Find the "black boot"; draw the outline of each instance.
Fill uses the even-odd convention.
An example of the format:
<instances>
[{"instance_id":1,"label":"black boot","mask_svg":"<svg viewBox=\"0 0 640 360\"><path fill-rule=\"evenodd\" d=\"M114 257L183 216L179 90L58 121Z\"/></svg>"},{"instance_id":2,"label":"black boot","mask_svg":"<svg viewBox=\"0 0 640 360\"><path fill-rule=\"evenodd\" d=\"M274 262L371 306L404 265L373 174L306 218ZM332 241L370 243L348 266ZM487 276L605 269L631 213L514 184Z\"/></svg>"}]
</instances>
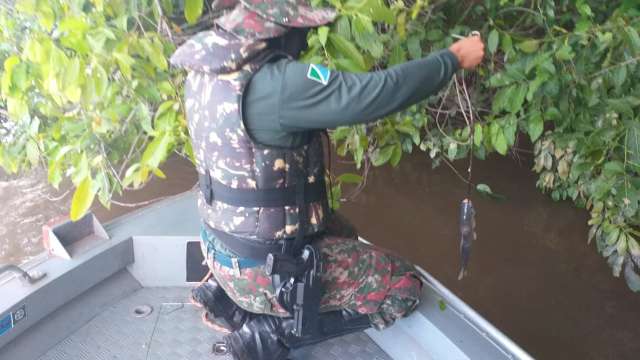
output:
<instances>
[{"instance_id":1,"label":"black boot","mask_svg":"<svg viewBox=\"0 0 640 360\"><path fill-rule=\"evenodd\" d=\"M225 337L225 341L229 348L235 360L282 360L286 359L290 349L311 345L336 337L364 330L370 327L370 322L368 316L359 314L348 310L343 310L318 314L318 328L310 334L299 338L293 334L294 320L290 318L281 318L264 315L257 316L252 320L244 324L242 328Z\"/></svg>"},{"instance_id":2,"label":"black boot","mask_svg":"<svg viewBox=\"0 0 640 360\"><path fill-rule=\"evenodd\" d=\"M222 287L220 287L214 280L210 280L193 289L192 288L191 298L193 303L204 308L206 312L203 319L215 328L219 327L226 332L231 332L241 328L244 324L252 318L253 314L239 307L231 300Z\"/></svg>"},{"instance_id":3,"label":"black boot","mask_svg":"<svg viewBox=\"0 0 640 360\"><path fill-rule=\"evenodd\" d=\"M234 360L286 360L289 353L289 348L284 345L281 340L283 336L282 322L287 320L273 316L263 315L259 315L243 325L242 327L229 335L225 336L224 341L228 346L229 350L232 355Z\"/></svg>"},{"instance_id":4,"label":"black boot","mask_svg":"<svg viewBox=\"0 0 640 360\"><path fill-rule=\"evenodd\" d=\"M282 341L291 349L302 347L319 343L329 339L365 330L371 327L369 316L360 314L354 311L344 309L342 310L334 311L322 313L318 315L318 327L314 333L300 337L292 335L293 320L289 320L282 322L285 329L285 336Z\"/></svg>"}]
</instances>

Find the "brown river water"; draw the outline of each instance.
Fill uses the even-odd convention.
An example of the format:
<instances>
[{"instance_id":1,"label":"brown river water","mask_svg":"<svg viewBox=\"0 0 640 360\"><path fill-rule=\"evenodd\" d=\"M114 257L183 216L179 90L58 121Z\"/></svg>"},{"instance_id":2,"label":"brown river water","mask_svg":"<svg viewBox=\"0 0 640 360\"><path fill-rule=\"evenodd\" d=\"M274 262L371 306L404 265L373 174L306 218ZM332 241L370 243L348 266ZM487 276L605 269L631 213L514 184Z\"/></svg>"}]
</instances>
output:
<instances>
[{"instance_id":1,"label":"brown river water","mask_svg":"<svg viewBox=\"0 0 640 360\"><path fill-rule=\"evenodd\" d=\"M366 239L396 251L425 268L472 307L538 359L640 359L640 294L631 293L621 279L612 278L610 269L592 245L587 245L587 213L566 202L556 203L535 188L536 177L526 161L521 165L509 158L495 158L474 163L474 182L489 184L495 192L507 196L505 201L487 199L476 194L472 197L477 213L477 240L474 244L468 278L458 281L458 205L466 195L466 186L445 165L432 171L430 161L420 152L404 160L398 168L385 167L372 170L366 188L354 201L344 204L341 210L352 220ZM58 194L43 185L43 175L35 173L19 179L0 178L0 201L4 205L0 211L0 262L19 262L39 252L40 227L43 222L66 211L70 196L53 203L42 198ZM175 158L166 166L167 180L154 181L141 191L127 194L126 202L138 202L191 189L195 182L195 174L190 163ZM105 221L132 209L115 206L109 211L96 207L95 211L101 220ZM338 169L346 169L349 165L341 164ZM461 170L467 164L456 164Z\"/></svg>"}]
</instances>

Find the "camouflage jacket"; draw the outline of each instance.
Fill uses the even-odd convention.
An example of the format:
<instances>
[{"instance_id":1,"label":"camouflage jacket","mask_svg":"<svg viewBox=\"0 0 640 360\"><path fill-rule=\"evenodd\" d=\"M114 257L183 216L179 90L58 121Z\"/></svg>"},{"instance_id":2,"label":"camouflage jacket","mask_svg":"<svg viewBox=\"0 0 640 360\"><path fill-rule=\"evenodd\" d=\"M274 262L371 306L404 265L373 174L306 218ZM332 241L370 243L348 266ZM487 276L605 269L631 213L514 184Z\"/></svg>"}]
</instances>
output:
<instances>
[{"instance_id":1,"label":"camouflage jacket","mask_svg":"<svg viewBox=\"0 0 640 360\"><path fill-rule=\"evenodd\" d=\"M320 134L311 132L309 143L294 149L266 147L254 142L243 125L243 93L252 76L269 58L265 42L241 39L221 29L216 29L199 33L179 48L171 59L173 65L187 69L188 75L185 86L186 113L199 175L209 175L212 180L234 189L278 189L295 187L298 181L304 181L308 184L324 183L323 149ZM201 193L198 204L201 217L212 228L237 236L263 242L295 237L298 229L298 206L266 207L248 207L236 206L214 199L209 205ZM307 204L307 235L322 231L325 227L326 201L318 201Z\"/></svg>"}]
</instances>

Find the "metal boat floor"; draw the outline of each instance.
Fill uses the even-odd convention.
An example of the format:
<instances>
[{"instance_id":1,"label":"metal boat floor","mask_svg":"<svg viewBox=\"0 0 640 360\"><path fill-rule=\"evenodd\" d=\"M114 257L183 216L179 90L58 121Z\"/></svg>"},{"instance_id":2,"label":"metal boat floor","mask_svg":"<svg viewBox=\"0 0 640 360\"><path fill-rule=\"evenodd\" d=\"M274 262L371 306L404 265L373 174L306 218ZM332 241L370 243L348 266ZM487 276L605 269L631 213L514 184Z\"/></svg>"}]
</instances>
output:
<instances>
[{"instance_id":1,"label":"metal boat floor","mask_svg":"<svg viewBox=\"0 0 640 360\"><path fill-rule=\"evenodd\" d=\"M217 356L212 354L212 345L223 336L207 327L201 321L201 310L187 301L188 288L142 288L109 307L92 319L86 324L41 356L39 360L80 360L84 359L99 360L113 359L132 360L231 360L231 355ZM339 360L343 359L356 360L392 360L389 356L363 332L359 332L327 341L317 345L297 350L289 357L296 360ZM136 317L133 310L140 305L151 305L154 311L146 317Z\"/></svg>"}]
</instances>

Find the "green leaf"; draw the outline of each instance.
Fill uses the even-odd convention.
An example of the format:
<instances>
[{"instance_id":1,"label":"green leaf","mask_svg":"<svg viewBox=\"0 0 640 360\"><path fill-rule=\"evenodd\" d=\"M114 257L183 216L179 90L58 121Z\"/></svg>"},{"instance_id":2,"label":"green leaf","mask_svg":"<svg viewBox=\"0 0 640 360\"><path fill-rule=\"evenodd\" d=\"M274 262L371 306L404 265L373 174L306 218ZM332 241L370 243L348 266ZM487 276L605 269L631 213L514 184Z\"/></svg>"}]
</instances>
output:
<instances>
[{"instance_id":1,"label":"green leaf","mask_svg":"<svg viewBox=\"0 0 640 360\"><path fill-rule=\"evenodd\" d=\"M140 124L143 130L149 135L155 136L157 132L153 129L152 122L152 118L148 108L146 104L140 103L134 111L135 111Z\"/></svg>"},{"instance_id":2,"label":"green leaf","mask_svg":"<svg viewBox=\"0 0 640 360\"><path fill-rule=\"evenodd\" d=\"M584 0L577 0L576 3L576 7L579 13L584 16L590 17L594 16L591 8L588 3Z\"/></svg>"},{"instance_id":3,"label":"green leaf","mask_svg":"<svg viewBox=\"0 0 640 360\"><path fill-rule=\"evenodd\" d=\"M499 129L493 142L493 146L495 147L496 151L502 155L506 155L508 150L507 140L505 136L502 128L499 128Z\"/></svg>"},{"instance_id":4,"label":"green leaf","mask_svg":"<svg viewBox=\"0 0 640 360\"><path fill-rule=\"evenodd\" d=\"M402 43L398 43L393 48L390 55L389 60L389 65L392 66L406 62L407 58L406 57L406 53L402 45Z\"/></svg>"},{"instance_id":5,"label":"green leaf","mask_svg":"<svg viewBox=\"0 0 640 360\"><path fill-rule=\"evenodd\" d=\"M163 44L153 36L151 39L145 38L140 39L140 43L141 47L144 51L144 55L161 71L166 71L168 68L168 63L164 54Z\"/></svg>"},{"instance_id":6,"label":"green leaf","mask_svg":"<svg viewBox=\"0 0 640 360\"><path fill-rule=\"evenodd\" d=\"M99 64L94 64L92 74L91 72L92 80L91 84L93 85L92 89L96 99L101 99L106 92L109 82L108 76L106 72L103 67Z\"/></svg>"},{"instance_id":7,"label":"green leaf","mask_svg":"<svg viewBox=\"0 0 640 360\"><path fill-rule=\"evenodd\" d=\"M339 34L348 39L351 39L351 36L352 26L349 20L349 17L344 16L340 16L334 23L333 28L335 32ZM355 20L359 17L357 16L352 20L354 20L354 24L355 24Z\"/></svg>"},{"instance_id":8,"label":"green leaf","mask_svg":"<svg viewBox=\"0 0 640 360\"><path fill-rule=\"evenodd\" d=\"M528 54L533 53L537 51L540 45L539 41L534 39L531 39L521 42L517 45L519 49Z\"/></svg>"},{"instance_id":9,"label":"green leaf","mask_svg":"<svg viewBox=\"0 0 640 360\"><path fill-rule=\"evenodd\" d=\"M157 168L156 168L152 170L152 173L157 177L161 179L165 179L167 178L165 174L161 169Z\"/></svg>"},{"instance_id":10,"label":"green leaf","mask_svg":"<svg viewBox=\"0 0 640 360\"><path fill-rule=\"evenodd\" d=\"M457 154L458 148L458 144L455 142L450 142L447 151L447 157L451 160L455 160Z\"/></svg>"},{"instance_id":11,"label":"green leaf","mask_svg":"<svg viewBox=\"0 0 640 360\"><path fill-rule=\"evenodd\" d=\"M633 49L636 54L640 54L640 36L637 31L633 26L625 26L624 29L626 33L630 43Z\"/></svg>"},{"instance_id":12,"label":"green leaf","mask_svg":"<svg viewBox=\"0 0 640 360\"><path fill-rule=\"evenodd\" d=\"M536 111L529 117L527 130L533 144L538 139L542 133L544 129L544 122L541 112Z\"/></svg>"},{"instance_id":13,"label":"green leaf","mask_svg":"<svg viewBox=\"0 0 640 360\"><path fill-rule=\"evenodd\" d=\"M161 162L165 160L168 155L173 139L171 134L166 132L161 135L157 136L147 147L144 152L141 159L141 163L148 166L153 169L158 168Z\"/></svg>"},{"instance_id":14,"label":"green leaf","mask_svg":"<svg viewBox=\"0 0 640 360\"><path fill-rule=\"evenodd\" d=\"M623 163L619 161L610 161L605 164L603 168L603 173L604 173L611 176L620 175L625 173L625 168Z\"/></svg>"},{"instance_id":15,"label":"green leaf","mask_svg":"<svg viewBox=\"0 0 640 360\"><path fill-rule=\"evenodd\" d=\"M407 46L411 59L415 60L421 58L423 54L422 53L422 48L420 42L420 38L416 36L411 36L407 41Z\"/></svg>"},{"instance_id":16,"label":"green leaf","mask_svg":"<svg viewBox=\"0 0 640 360\"><path fill-rule=\"evenodd\" d=\"M126 78L130 79L132 75L132 71L131 66L136 62L132 57L125 53L121 53L115 52L112 56L115 58L119 68L122 73Z\"/></svg>"},{"instance_id":17,"label":"green leaf","mask_svg":"<svg viewBox=\"0 0 640 360\"><path fill-rule=\"evenodd\" d=\"M477 147L481 146L483 139L483 128L481 124L476 123L474 126L474 143Z\"/></svg>"},{"instance_id":18,"label":"green leaf","mask_svg":"<svg viewBox=\"0 0 640 360\"><path fill-rule=\"evenodd\" d=\"M606 243L609 245L615 245L617 242L620 235L620 230L619 228L615 228L609 232L606 237Z\"/></svg>"},{"instance_id":19,"label":"green leaf","mask_svg":"<svg viewBox=\"0 0 640 360\"><path fill-rule=\"evenodd\" d=\"M348 8L355 10L361 14L369 17L375 21L380 21L384 22L388 24L395 24L396 21L396 17L393 11L381 0L365 0L356 5L354 4L349 4Z\"/></svg>"},{"instance_id":20,"label":"green leaf","mask_svg":"<svg viewBox=\"0 0 640 360\"><path fill-rule=\"evenodd\" d=\"M401 12L397 18L396 25L396 33L399 39L403 40L402 41L406 40L407 24L406 22L407 14L406 12Z\"/></svg>"},{"instance_id":21,"label":"green leaf","mask_svg":"<svg viewBox=\"0 0 640 360\"><path fill-rule=\"evenodd\" d=\"M35 9L35 13L41 26L42 26L49 32L51 31L55 22L55 14L53 10L49 1L38 1Z\"/></svg>"},{"instance_id":22,"label":"green leaf","mask_svg":"<svg viewBox=\"0 0 640 360\"><path fill-rule=\"evenodd\" d=\"M365 71L356 63L350 59L342 58L334 60L335 66L336 64L336 69L343 71L355 72L356 73Z\"/></svg>"},{"instance_id":23,"label":"green leaf","mask_svg":"<svg viewBox=\"0 0 640 360\"><path fill-rule=\"evenodd\" d=\"M606 99L606 103L616 112L618 112L624 115L629 117L633 117L634 113L633 108L640 105L640 99L629 96L621 98L615 99Z\"/></svg>"},{"instance_id":24,"label":"green leaf","mask_svg":"<svg viewBox=\"0 0 640 360\"><path fill-rule=\"evenodd\" d=\"M503 132L507 141L509 148L515 144L515 140L518 124L518 118L514 115L510 115L505 118L505 122L503 126Z\"/></svg>"},{"instance_id":25,"label":"green leaf","mask_svg":"<svg viewBox=\"0 0 640 360\"><path fill-rule=\"evenodd\" d=\"M394 167L396 167L399 163L401 159L402 155L402 149L401 144L395 144L393 148L393 151L391 156L389 160L390 164Z\"/></svg>"},{"instance_id":26,"label":"green leaf","mask_svg":"<svg viewBox=\"0 0 640 360\"><path fill-rule=\"evenodd\" d=\"M632 121L629 126L627 131L626 140L626 151L628 152L630 161L637 166L640 166L640 123L637 121Z\"/></svg>"},{"instance_id":27,"label":"green leaf","mask_svg":"<svg viewBox=\"0 0 640 360\"><path fill-rule=\"evenodd\" d=\"M521 110L525 100L528 90L528 84L519 84L515 89L515 91L511 93L508 103L508 108L510 112L515 114Z\"/></svg>"},{"instance_id":28,"label":"green leaf","mask_svg":"<svg viewBox=\"0 0 640 360\"><path fill-rule=\"evenodd\" d=\"M111 188L109 180L107 175L104 171L100 171L102 172L97 173L95 181L98 185L99 189L98 193L98 197L100 202L104 207L108 208L110 207L111 193Z\"/></svg>"},{"instance_id":29,"label":"green leaf","mask_svg":"<svg viewBox=\"0 0 640 360\"><path fill-rule=\"evenodd\" d=\"M513 83L517 80L512 78L504 72L500 72L490 77L489 81L489 85L492 87L502 87Z\"/></svg>"},{"instance_id":30,"label":"green leaf","mask_svg":"<svg viewBox=\"0 0 640 360\"><path fill-rule=\"evenodd\" d=\"M72 181L76 186L87 177L90 176L90 170L89 163L87 158L86 153L83 152L79 159L78 159L74 165L74 170L71 177Z\"/></svg>"},{"instance_id":31,"label":"green leaf","mask_svg":"<svg viewBox=\"0 0 640 360\"><path fill-rule=\"evenodd\" d=\"M617 68L612 72L612 78L615 86L619 88L623 85L627 78L627 67L625 66L621 66Z\"/></svg>"},{"instance_id":32,"label":"green leaf","mask_svg":"<svg viewBox=\"0 0 640 360\"><path fill-rule=\"evenodd\" d=\"M26 150L27 158L30 163L33 167L37 166L40 158L40 153L37 145L33 140L29 140L26 145Z\"/></svg>"},{"instance_id":33,"label":"green leaf","mask_svg":"<svg viewBox=\"0 0 640 360\"><path fill-rule=\"evenodd\" d=\"M204 0L185 0L184 4L184 14L186 19L189 24L195 24L199 19L203 11Z\"/></svg>"},{"instance_id":34,"label":"green leaf","mask_svg":"<svg viewBox=\"0 0 640 360\"><path fill-rule=\"evenodd\" d=\"M504 53L508 54L512 52L513 50L513 41L510 35L505 33L501 38L501 48Z\"/></svg>"},{"instance_id":35,"label":"green leaf","mask_svg":"<svg viewBox=\"0 0 640 360\"><path fill-rule=\"evenodd\" d=\"M490 198L498 200L505 200L506 198L505 196L500 194L494 193L490 187L486 184L482 183L476 185L476 190L481 194Z\"/></svg>"},{"instance_id":36,"label":"green leaf","mask_svg":"<svg viewBox=\"0 0 640 360\"><path fill-rule=\"evenodd\" d=\"M345 173L338 176L337 180L340 184L341 183L360 184L361 183L363 179L360 175L352 173Z\"/></svg>"},{"instance_id":37,"label":"green leaf","mask_svg":"<svg viewBox=\"0 0 640 360\"><path fill-rule=\"evenodd\" d=\"M563 61L567 61L573 59L574 55L573 50L572 52L572 47L566 44L560 48L556 53L555 55L557 59Z\"/></svg>"},{"instance_id":38,"label":"green leaf","mask_svg":"<svg viewBox=\"0 0 640 360\"><path fill-rule=\"evenodd\" d=\"M63 178L62 177L62 173L61 164L57 161L51 161L49 162L48 171L48 180L51 185L55 188L58 189L61 182Z\"/></svg>"},{"instance_id":39,"label":"green leaf","mask_svg":"<svg viewBox=\"0 0 640 360\"><path fill-rule=\"evenodd\" d=\"M375 166L380 166L388 162L392 155L393 155L394 147L393 145L388 145L384 147L376 149L373 153L371 157L372 164Z\"/></svg>"},{"instance_id":40,"label":"green leaf","mask_svg":"<svg viewBox=\"0 0 640 360\"><path fill-rule=\"evenodd\" d=\"M622 233L621 233L619 237L618 241L616 245L616 251L621 255L625 254L627 250L627 238L626 234Z\"/></svg>"},{"instance_id":41,"label":"green leaf","mask_svg":"<svg viewBox=\"0 0 640 360\"><path fill-rule=\"evenodd\" d=\"M65 70L64 85L64 95L66 96L67 100L73 103L80 101L82 94L82 86L83 82L81 77L85 71L81 71L81 63L79 58L72 58L68 66Z\"/></svg>"},{"instance_id":42,"label":"green leaf","mask_svg":"<svg viewBox=\"0 0 640 360\"><path fill-rule=\"evenodd\" d=\"M498 113L503 110L510 109L511 105L510 101L515 91L519 87L516 85L512 85L507 87L501 88L495 95L492 100L492 109L494 113Z\"/></svg>"},{"instance_id":43,"label":"green leaf","mask_svg":"<svg viewBox=\"0 0 640 360\"><path fill-rule=\"evenodd\" d=\"M420 140L420 131L415 127L411 124L404 123L402 124L398 124L395 128L397 131L408 135L411 136L413 142L417 145L419 144Z\"/></svg>"},{"instance_id":44,"label":"green leaf","mask_svg":"<svg viewBox=\"0 0 640 360\"><path fill-rule=\"evenodd\" d=\"M20 63L19 57L15 56L10 56L5 60L4 65L4 71L2 75L1 86L2 93L6 96L8 95L12 84L12 72L14 68Z\"/></svg>"},{"instance_id":45,"label":"green leaf","mask_svg":"<svg viewBox=\"0 0 640 360\"><path fill-rule=\"evenodd\" d=\"M440 310L441 311L445 311L447 307L447 305L445 301L441 299L439 300L438 301L438 306Z\"/></svg>"},{"instance_id":46,"label":"green leaf","mask_svg":"<svg viewBox=\"0 0 640 360\"><path fill-rule=\"evenodd\" d=\"M499 34L497 30L493 29L490 33L487 42L488 49L490 53L494 54L496 51L498 46L499 40Z\"/></svg>"},{"instance_id":47,"label":"green leaf","mask_svg":"<svg viewBox=\"0 0 640 360\"><path fill-rule=\"evenodd\" d=\"M624 276L627 284L630 289L635 292L640 292L640 276L635 272L633 264L631 260L627 259L625 266L624 272Z\"/></svg>"},{"instance_id":48,"label":"green leaf","mask_svg":"<svg viewBox=\"0 0 640 360\"><path fill-rule=\"evenodd\" d=\"M493 193L491 189L487 184L481 183L476 185L476 190L481 193L487 195L493 195Z\"/></svg>"},{"instance_id":49,"label":"green leaf","mask_svg":"<svg viewBox=\"0 0 640 360\"><path fill-rule=\"evenodd\" d=\"M370 53L374 58L379 59L384 55L384 47L382 41L382 37L376 32L371 20L367 17L359 15L353 19L353 37L358 46Z\"/></svg>"},{"instance_id":50,"label":"green leaf","mask_svg":"<svg viewBox=\"0 0 640 360\"><path fill-rule=\"evenodd\" d=\"M333 33L329 33L329 42L334 46L338 53L340 55L352 61L363 71L367 71L367 66L364 58L353 43L346 39L340 35Z\"/></svg>"},{"instance_id":51,"label":"green leaf","mask_svg":"<svg viewBox=\"0 0 640 360\"><path fill-rule=\"evenodd\" d=\"M166 16L171 17L173 14L174 8L173 1L171 0L161 0L161 4L162 8L166 15Z\"/></svg>"},{"instance_id":52,"label":"green leaf","mask_svg":"<svg viewBox=\"0 0 640 360\"><path fill-rule=\"evenodd\" d=\"M80 219L89 209L92 203L96 193L92 190L93 185L91 176L86 176L80 183L74 193L71 204L70 217L72 221L76 221Z\"/></svg>"},{"instance_id":53,"label":"green leaf","mask_svg":"<svg viewBox=\"0 0 640 360\"><path fill-rule=\"evenodd\" d=\"M322 47L326 46L328 38L329 32L329 27L325 26L321 26L323 27L318 28L318 36L320 43L324 46Z\"/></svg>"},{"instance_id":54,"label":"green leaf","mask_svg":"<svg viewBox=\"0 0 640 360\"><path fill-rule=\"evenodd\" d=\"M640 246L636 240L633 237L629 236L627 237L629 253L633 256L636 257L640 257Z\"/></svg>"}]
</instances>

